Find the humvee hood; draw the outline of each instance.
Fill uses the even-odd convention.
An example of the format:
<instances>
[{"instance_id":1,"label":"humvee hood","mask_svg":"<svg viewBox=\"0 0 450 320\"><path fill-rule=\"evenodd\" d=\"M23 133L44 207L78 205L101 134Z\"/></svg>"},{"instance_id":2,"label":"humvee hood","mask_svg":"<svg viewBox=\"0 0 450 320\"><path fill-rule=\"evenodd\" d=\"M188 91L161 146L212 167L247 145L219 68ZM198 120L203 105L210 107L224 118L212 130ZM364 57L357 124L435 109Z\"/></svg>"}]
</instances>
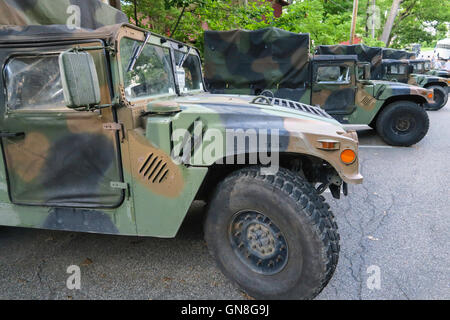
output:
<instances>
[{"instance_id":1,"label":"humvee hood","mask_svg":"<svg viewBox=\"0 0 450 320\"><path fill-rule=\"evenodd\" d=\"M254 103L256 96L244 95L223 95L206 93L198 95L181 97L176 100L181 106L196 105L209 108L213 111L222 114L235 114L241 117L249 116L257 114L260 115L270 115L285 118L291 118L315 120L325 122L342 129L342 125L323 110L317 107L309 106L305 106L304 111L295 105L302 105L297 102L281 99L276 99L272 105L265 103ZM277 104L277 102L283 102Z\"/></svg>"}]
</instances>

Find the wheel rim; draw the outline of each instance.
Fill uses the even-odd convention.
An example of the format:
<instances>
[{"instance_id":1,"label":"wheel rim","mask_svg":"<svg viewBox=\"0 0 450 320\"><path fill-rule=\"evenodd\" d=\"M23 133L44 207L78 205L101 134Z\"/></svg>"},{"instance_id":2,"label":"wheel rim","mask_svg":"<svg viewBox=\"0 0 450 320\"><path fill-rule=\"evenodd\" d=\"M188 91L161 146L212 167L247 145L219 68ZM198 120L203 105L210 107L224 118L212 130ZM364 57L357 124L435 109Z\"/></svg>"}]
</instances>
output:
<instances>
[{"instance_id":1,"label":"wheel rim","mask_svg":"<svg viewBox=\"0 0 450 320\"><path fill-rule=\"evenodd\" d=\"M415 129L416 123L415 119L410 116L406 115L404 116L400 116L393 120L393 131L400 135L404 135L409 133Z\"/></svg>"},{"instance_id":2,"label":"wheel rim","mask_svg":"<svg viewBox=\"0 0 450 320\"><path fill-rule=\"evenodd\" d=\"M233 217L229 229L229 238L232 249L239 259L253 271L260 274L267 275L272 275L280 272L286 266L288 259L288 248L286 240L279 228L266 216L254 210L247 210L236 213Z\"/></svg>"}]
</instances>

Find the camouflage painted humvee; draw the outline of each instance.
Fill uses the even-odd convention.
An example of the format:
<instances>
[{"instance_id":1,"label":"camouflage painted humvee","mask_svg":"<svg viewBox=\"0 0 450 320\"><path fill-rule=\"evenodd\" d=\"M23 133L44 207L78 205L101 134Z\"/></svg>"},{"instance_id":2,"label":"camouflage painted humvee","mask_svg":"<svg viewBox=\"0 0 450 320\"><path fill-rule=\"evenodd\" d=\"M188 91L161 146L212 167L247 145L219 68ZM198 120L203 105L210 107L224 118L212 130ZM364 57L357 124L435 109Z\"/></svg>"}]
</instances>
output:
<instances>
[{"instance_id":1,"label":"camouflage painted humvee","mask_svg":"<svg viewBox=\"0 0 450 320\"><path fill-rule=\"evenodd\" d=\"M434 69L433 70L431 61L426 59L412 59L414 60L409 60L409 63L413 66L414 70L414 73L418 74L422 74L434 76L441 78L444 78L449 79L450 77L450 72L446 70L442 70Z\"/></svg>"},{"instance_id":2,"label":"camouflage painted humvee","mask_svg":"<svg viewBox=\"0 0 450 320\"><path fill-rule=\"evenodd\" d=\"M390 49L373 47L373 48L361 44L351 46L347 45L323 46L317 46L317 53L322 54L357 54L360 61L374 63L372 67L371 79L376 80L394 81L433 90L434 94L434 101L424 104L426 110L438 110L445 106L448 100L448 87L449 83L447 79L431 75L425 74L425 72L418 73L417 66L421 65L422 60L416 60L414 54L403 50ZM364 52L364 54L359 54L359 52Z\"/></svg>"},{"instance_id":3,"label":"camouflage painted humvee","mask_svg":"<svg viewBox=\"0 0 450 320\"><path fill-rule=\"evenodd\" d=\"M433 91L405 84L370 80L370 65L359 64L357 55L310 55L310 34L297 34L274 28L266 28L254 31L239 30L227 31L205 31L205 75L209 91L216 94L231 93L261 95L266 95L272 105L283 106L282 98L319 106L340 122L346 124L363 124L372 126L388 144L400 146L409 146L418 142L427 134L429 127L429 118L422 106L433 101ZM379 60L372 61L373 65L381 62L381 55ZM371 55L370 51L360 53Z\"/></svg>"},{"instance_id":4,"label":"camouflage painted humvee","mask_svg":"<svg viewBox=\"0 0 450 320\"><path fill-rule=\"evenodd\" d=\"M430 75L443 78L450 78L450 73L446 70L433 69L431 61L426 59L417 59L417 54L412 52L407 52L409 51L395 49L383 48L382 55L383 53L383 60L408 60L411 65L413 65L415 74L421 74Z\"/></svg>"},{"instance_id":5,"label":"camouflage painted humvee","mask_svg":"<svg viewBox=\"0 0 450 320\"><path fill-rule=\"evenodd\" d=\"M382 78L391 81L396 81L426 88L434 90L434 103L429 103L424 107L428 110L437 111L444 107L448 101L448 96L450 80L429 74L425 70L425 65L430 65L431 62L424 60L413 59L415 60L383 60L382 67L383 65Z\"/></svg>"},{"instance_id":6,"label":"camouflage painted humvee","mask_svg":"<svg viewBox=\"0 0 450 320\"><path fill-rule=\"evenodd\" d=\"M1 26L0 31L0 61L3 72L0 83L4 90L0 91L0 131L2 154L0 165L0 225L139 236L175 237L194 199L204 200L208 204L204 229L207 245L222 271L252 297L274 299L313 298L324 288L332 276L338 261L339 249L339 234L332 214L320 193L328 188L336 198L348 193L347 184L362 183L358 161L358 143L356 132L346 132L340 124L319 108L285 100L283 109L251 96L213 95L205 92L199 55L195 48L127 24L117 24L94 29L71 29L64 25L26 26Z\"/></svg>"}]
</instances>

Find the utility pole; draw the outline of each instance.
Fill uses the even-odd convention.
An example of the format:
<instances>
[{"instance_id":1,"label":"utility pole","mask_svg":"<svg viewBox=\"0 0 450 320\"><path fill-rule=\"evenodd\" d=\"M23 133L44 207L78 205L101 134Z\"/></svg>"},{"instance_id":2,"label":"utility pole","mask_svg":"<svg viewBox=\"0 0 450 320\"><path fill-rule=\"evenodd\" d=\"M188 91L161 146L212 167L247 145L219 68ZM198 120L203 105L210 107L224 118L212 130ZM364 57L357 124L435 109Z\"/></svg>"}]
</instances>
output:
<instances>
[{"instance_id":1,"label":"utility pole","mask_svg":"<svg viewBox=\"0 0 450 320\"><path fill-rule=\"evenodd\" d=\"M388 43L389 41L395 19L397 15L399 10L400 4L403 0L393 0L393 2L388 20L387 20L382 34L381 39L385 44L386 46L390 45Z\"/></svg>"},{"instance_id":2,"label":"utility pole","mask_svg":"<svg viewBox=\"0 0 450 320\"><path fill-rule=\"evenodd\" d=\"M359 6L358 0L354 0L353 7L353 13L351 29L350 40L350 44L353 44L354 42L356 30L357 17L358 11L358 4Z\"/></svg>"},{"instance_id":3,"label":"utility pole","mask_svg":"<svg viewBox=\"0 0 450 320\"><path fill-rule=\"evenodd\" d=\"M375 19L377 19L376 14L376 0L372 0L372 39L375 39L376 33L376 26Z\"/></svg>"}]
</instances>

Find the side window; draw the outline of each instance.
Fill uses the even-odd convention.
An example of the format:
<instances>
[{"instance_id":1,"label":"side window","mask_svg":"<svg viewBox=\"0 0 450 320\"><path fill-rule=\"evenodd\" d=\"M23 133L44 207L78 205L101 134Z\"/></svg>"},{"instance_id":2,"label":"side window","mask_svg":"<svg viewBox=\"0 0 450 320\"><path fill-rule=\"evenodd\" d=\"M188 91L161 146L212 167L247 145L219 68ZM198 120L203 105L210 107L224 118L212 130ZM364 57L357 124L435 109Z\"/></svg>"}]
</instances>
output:
<instances>
[{"instance_id":1,"label":"side window","mask_svg":"<svg viewBox=\"0 0 450 320\"><path fill-rule=\"evenodd\" d=\"M393 74L399 74L398 67L397 65L392 65L390 68L390 73Z\"/></svg>"},{"instance_id":2,"label":"side window","mask_svg":"<svg viewBox=\"0 0 450 320\"><path fill-rule=\"evenodd\" d=\"M329 83L331 82L336 83L346 83L350 82L350 71L349 67L345 66L319 66L317 70L317 74L316 83Z\"/></svg>"},{"instance_id":3,"label":"side window","mask_svg":"<svg viewBox=\"0 0 450 320\"><path fill-rule=\"evenodd\" d=\"M390 66L387 66L387 73L390 74L400 75L401 74L406 74L407 68L405 65L398 65L394 64Z\"/></svg>"},{"instance_id":4,"label":"side window","mask_svg":"<svg viewBox=\"0 0 450 320\"><path fill-rule=\"evenodd\" d=\"M7 102L9 110L43 110L66 109L64 101L63 91L61 83L58 59L58 55L50 55L46 56L31 56L15 57L9 60L5 68L5 79L7 95Z\"/></svg>"}]
</instances>

